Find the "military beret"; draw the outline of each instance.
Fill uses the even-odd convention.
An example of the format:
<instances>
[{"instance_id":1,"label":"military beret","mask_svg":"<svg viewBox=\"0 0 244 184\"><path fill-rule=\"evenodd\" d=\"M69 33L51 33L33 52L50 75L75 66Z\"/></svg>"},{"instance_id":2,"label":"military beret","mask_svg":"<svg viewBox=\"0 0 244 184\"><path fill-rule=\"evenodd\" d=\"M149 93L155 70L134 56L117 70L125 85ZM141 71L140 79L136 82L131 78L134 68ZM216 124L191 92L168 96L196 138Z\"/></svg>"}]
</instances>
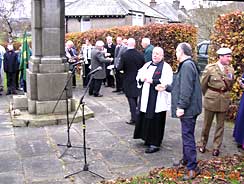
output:
<instances>
[{"instance_id":1,"label":"military beret","mask_svg":"<svg viewBox=\"0 0 244 184\"><path fill-rule=\"evenodd\" d=\"M227 48L222 48L218 49L216 53L219 55L228 55L232 53L231 49Z\"/></svg>"}]
</instances>

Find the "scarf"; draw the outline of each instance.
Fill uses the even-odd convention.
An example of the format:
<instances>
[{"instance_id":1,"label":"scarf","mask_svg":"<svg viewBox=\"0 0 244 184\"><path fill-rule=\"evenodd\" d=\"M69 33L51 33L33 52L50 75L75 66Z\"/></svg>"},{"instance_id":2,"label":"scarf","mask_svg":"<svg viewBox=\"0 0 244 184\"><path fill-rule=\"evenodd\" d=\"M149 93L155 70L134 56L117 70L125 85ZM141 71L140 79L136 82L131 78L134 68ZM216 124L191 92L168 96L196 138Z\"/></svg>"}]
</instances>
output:
<instances>
[{"instance_id":1,"label":"scarf","mask_svg":"<svg viewBox=\"0 0 244 184\"><path fill-rule=\"evenodd\" d=\"M149 65L157 66L157 67L154 72L152 79L153 79L153 83L151 84L150 85L148 100L147 108L146 113L146 118L151 119L153 119L155 111L156 104L158 92L159 91L155 90L155 86L160 83L159 79L161 78L163 66L164 62L161 62L157 64L156 65L152 63Z\"/></svg>"}]
</instances>

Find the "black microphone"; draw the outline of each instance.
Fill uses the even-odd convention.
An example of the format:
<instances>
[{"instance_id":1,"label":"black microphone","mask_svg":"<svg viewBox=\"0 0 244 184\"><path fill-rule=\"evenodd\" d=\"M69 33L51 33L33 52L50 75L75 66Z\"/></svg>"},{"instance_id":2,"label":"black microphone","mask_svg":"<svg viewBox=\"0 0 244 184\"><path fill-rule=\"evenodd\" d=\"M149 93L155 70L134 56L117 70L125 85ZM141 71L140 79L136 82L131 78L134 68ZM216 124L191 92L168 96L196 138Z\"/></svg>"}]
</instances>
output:
<instances>
[{"instance_id":1,"label":"black microphone","mask_svg":"<svg viewBox=\"0 0 244 184\"><path fill-rule=\"evenodd\" d=\"M90 72L89 73L88 75L91 75L97 72L98 71L102 70L102 67L100 66Z\"/></svg>"},{"instance_id":2,"label":"black microphone","mask_svg":"<svg viewBox=\"0 0 244 184\"><path fill-rule=\"evenodd\" d=\"M76 66L76 65L84 63L81 61L79 62L75 62L77 63L72 64L72 66Z\"/></svg>"}]
</instances>

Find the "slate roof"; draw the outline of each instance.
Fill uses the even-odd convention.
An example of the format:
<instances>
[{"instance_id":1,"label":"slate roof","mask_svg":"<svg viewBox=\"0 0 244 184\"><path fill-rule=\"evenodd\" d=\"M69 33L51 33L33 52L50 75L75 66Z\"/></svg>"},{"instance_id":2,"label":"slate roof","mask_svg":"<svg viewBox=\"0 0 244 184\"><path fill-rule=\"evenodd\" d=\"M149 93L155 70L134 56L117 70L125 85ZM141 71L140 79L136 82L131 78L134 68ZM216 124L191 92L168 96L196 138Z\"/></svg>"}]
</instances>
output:
<instances>
[{"instance_id":1,"label":"slate roof","mask_svg":"<svg viewBox=\"0 0 244 184\"><path fill-rule=\"evenodd\" d=\"M165 16L168 17L169 20L172 21L180 21L178 17L178 15L183 13L183 14L185 13L180 10L177 10L173 7L171 3L167 2L160 1L162 2L159 2L158 0L156 6L152 7L156 10Z\"/></svg>"},{"instance_id":2,"label":"slate roof","mask_svg":"<svg viewBox=\"0 0 244 184\"><path fill-rule=\"evenodd\" d=\"M166 17L147 5L139 0L78 0L74 2L67 5L66 4L65 11L65 15L68 16L123 16L127 15L131 12L140 12L145 13L145 16L148 16L158 18L167 19L167 17Z\"/></svg>"}]
</instances>

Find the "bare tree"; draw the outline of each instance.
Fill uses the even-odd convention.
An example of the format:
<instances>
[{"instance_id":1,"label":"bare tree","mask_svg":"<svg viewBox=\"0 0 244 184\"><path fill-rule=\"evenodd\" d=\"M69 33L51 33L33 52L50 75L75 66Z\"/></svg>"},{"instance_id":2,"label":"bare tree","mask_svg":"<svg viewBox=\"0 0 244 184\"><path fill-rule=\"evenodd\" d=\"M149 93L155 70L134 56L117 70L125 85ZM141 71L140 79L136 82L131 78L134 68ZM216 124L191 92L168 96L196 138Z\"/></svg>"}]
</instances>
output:
<instances>
[{"instance_id":1,"label":"bare tree","mask_svg":"<svg viewBox=\"0 0 244 184\"><path fill-rule=\"evenodd\" d=\"M13 23L17 20L13 18L16 17L18 17L19 14L24 12L24 0L0 0L0 19L3 32L7 33L8 37L8 41L11 42L12 42L13 38Z\"/></svg>"},{"instance_id":2,"label":"bare tree","mask_svg":"<svg viewBox=\"0 0 244 184\"><path fill-rule=\"evenodd\" d=\"M194 24L198 26L199 30L199 36L198 34L199 40L206 40L210 39L210 36L214 30L214 28L213 26L216 20L219 15L227 13L238 10L243 11L244 9L244 3L242 2L236 2L223 5L223 3L216 1L218 2L208 2L208 4L203 4L199 3L198 6L200 7L189 11L190 16L191 14L191 19Z\"/></svg>"}]
</instances>

